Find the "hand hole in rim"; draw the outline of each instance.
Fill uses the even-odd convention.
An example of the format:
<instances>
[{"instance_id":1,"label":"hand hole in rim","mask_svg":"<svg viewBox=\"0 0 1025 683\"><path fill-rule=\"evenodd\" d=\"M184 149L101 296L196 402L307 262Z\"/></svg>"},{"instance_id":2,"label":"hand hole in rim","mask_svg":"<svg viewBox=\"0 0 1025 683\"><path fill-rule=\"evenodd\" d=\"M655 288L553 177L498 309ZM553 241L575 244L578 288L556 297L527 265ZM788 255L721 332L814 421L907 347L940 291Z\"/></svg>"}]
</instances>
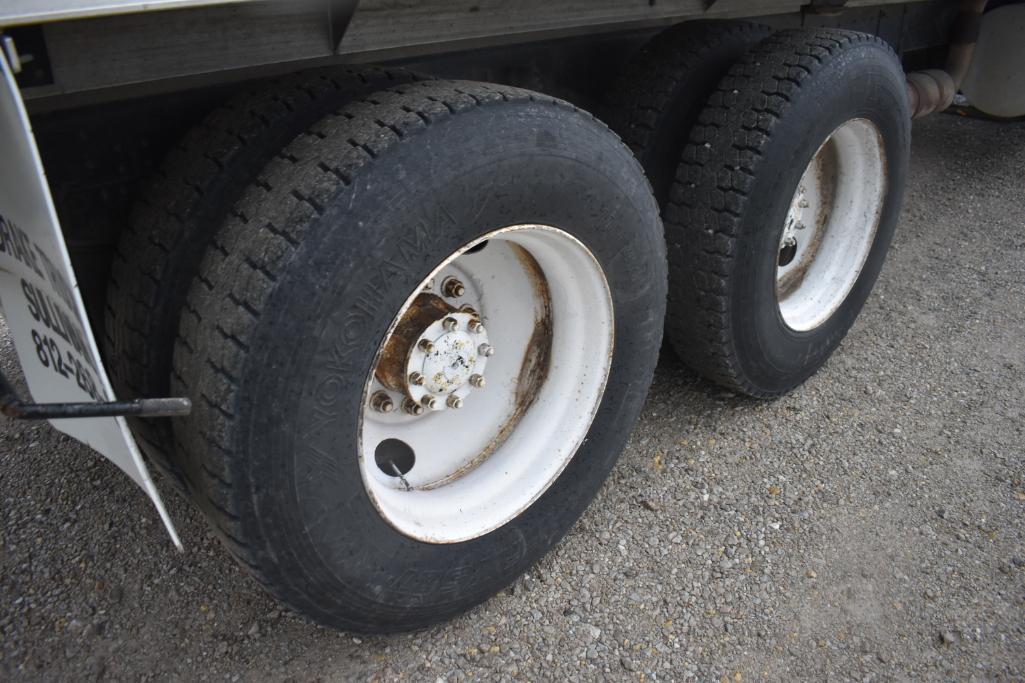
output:
<instances>
[{"instance_id":1,"label":"hand hole in rim","mask_svg":"<svg viewBox=\"0 0 1025 683\"><path fill-rule=\"evenodd\" d=\"M780 249L778 257L778 264L780 267L789 265L793 261L797 251L797 244L796 241L794 243L785 245Z\"/></svg>"}]
</instances>

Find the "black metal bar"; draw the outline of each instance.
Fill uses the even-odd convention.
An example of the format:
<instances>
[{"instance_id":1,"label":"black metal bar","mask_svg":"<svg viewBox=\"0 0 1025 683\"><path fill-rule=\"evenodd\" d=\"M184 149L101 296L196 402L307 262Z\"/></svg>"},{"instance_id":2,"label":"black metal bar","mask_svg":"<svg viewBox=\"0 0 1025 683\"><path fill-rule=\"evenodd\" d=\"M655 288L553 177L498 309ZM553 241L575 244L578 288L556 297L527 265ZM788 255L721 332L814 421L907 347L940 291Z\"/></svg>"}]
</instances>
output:
<instances>
[{"instance_id":1,"label":"black metal bar","mask_svg":"<svg viewBox=\"0 0 1025 683\"><path fill-rule=\"evenodd\" d=\"M43 404L27 403L21 400L1 371L0 374L0 413L12 418L22 420L41 420L133 416L145 418L187 416L191 411L191 401L186 398L141 399L125 401L87 403L61 403Z\"/></svg>"}]
</instances>

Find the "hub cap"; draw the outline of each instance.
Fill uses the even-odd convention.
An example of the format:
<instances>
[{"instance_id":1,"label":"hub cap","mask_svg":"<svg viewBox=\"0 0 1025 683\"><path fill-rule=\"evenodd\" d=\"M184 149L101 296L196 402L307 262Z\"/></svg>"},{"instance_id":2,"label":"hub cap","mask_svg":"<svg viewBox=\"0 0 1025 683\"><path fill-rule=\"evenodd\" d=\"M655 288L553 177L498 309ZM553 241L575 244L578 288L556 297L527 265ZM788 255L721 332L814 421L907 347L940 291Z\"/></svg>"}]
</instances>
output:
<instances>
[{"instance_id":1,"label":"hub cap","mask_svg":"<svg viewBox=\"0 0 1025 683\"><path fill-rule=\"evenodd\" d=\"M422 404L429 398L441 399L434 402L433 410L443 410L456 402L448 400L453 397L463 399L467 398L472 388L469 380L475 376L484 377L488 358L480 349L490 349L486 330L475 315L467 313L451 313L429 325L420 336L410 350L406 367L404 390L414 402Z\"/></svg>"}]
</instances>

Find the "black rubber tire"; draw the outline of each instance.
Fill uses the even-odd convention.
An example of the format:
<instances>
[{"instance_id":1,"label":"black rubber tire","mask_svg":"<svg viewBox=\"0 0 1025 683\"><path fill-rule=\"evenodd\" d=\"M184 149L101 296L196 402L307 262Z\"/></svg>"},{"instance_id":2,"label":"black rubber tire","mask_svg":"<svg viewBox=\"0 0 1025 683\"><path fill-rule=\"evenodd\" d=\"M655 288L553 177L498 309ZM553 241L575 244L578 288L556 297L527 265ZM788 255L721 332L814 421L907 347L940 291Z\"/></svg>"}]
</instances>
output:
<instances>
[{"instance_id":1,"label":"black rubber tire","mask_svg":"<svg viewBox=\"0 0 1025 683\"><path fill-rule=\"evenodd\" d=\"M174 340L183 302L209 241L258 171L291 140L317 120L351 100L389 86L422 78L406 70L365 67L314 70L256 83L213 111L171 151L139 200L115 250L109 280L105 316L104 350L115 393L121 399L168 396ZM181 486L189 487L174 462L170 421L131 419L129 423L143 451Z\"/></svg>"},{"instance_id":2,"label":"black rubber tire","mask_svg":"<svg viewBox=\"0 0 1025 683\"><path fill-rule=\"evenodd\" d=\"M203 484L196 498L236 556L284 603L319 622L347 630L381 632L418 628L448 618L482 601L510 583L563 536L595 496L622 449L646 397L661 341L666 281L664 237L651 191L633 154L596 119L559 100L518 89L476 83L438 81L409 84L378 93L325 119L288 147L261 174L212 243L189 294L175 355L174 392L194 399L193 415L175 422L176 442L190 472ZM363 386L393 315L431 270L456 249L492 229L520 223L552 224L576 236L592 250L608 277L615 308L615 351L606 391L587 438L561 476L530 508L498 530L468 542L441 545L418 542L396 531L379 515L364 489L357 460L357 429Z\"/></svg>"},{"instance_id":3,"label":"black rubber tire","mask_svg":"<svg viewBox=\"0 0 1025 683\"><path fill-rule=\"evenodd\" d=\"M760 43L732 68L708 100L685 150L665 218L670 264L670 297L666 333L674 349L694 370L731 389L756 397L780 396L802 383L828 359L855 321L881 270L900 213L910 150L910 120L903 72L894 51L882 40L866 34L836 30L788 30ZM809 332L796 332L784 324L775 298L775 274L784 219L802 173L819 147L841 123L860 116L875 122L882 137L887 167L886 194L874 242L862 271L846 299L829 319Z\"/></svg>"},{"instance_id":4,"label":"black rubber tire","mask_svg":"<svg viewBox=\"0 0 1025 683\"><path fill-rule=\"evenodd\" d=\"M681 154L693 126L708 97L728 70L752 45L772 34L771 28L749 22L726 20L707 20L681 23L664 30L653 38L625 65L606 95L605 109L610 127L618 133L639 159L647 174L660 207L665 205Z\"/></svg>"}]
</instances>

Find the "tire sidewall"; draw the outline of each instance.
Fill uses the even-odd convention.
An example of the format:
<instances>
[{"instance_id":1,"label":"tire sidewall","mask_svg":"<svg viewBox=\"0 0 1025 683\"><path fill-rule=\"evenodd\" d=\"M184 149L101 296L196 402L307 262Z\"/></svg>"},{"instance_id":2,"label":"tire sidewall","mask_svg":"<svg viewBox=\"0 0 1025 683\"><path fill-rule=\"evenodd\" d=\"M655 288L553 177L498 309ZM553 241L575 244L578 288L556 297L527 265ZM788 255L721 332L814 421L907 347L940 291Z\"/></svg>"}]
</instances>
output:
<instances>
[{"instance_id":1,"label":"tire sidewall","mask_svg":"<svg viewBox=\"0 0 1025 683\"><path fill-rule=\"evenodd\" d=\"M742 370L760 390L773 394L783 393L809 378L838 346L858 316L880 272L898 221L905 181L910 135L910 123L903 83L892 55L879 45L865 44L847 49L840 59L835 59L797 90L785 115L773 131L772 138L756 174L739 239L735 278L738 304L732 315ZM776 298L775 283L778 251L787 212L803 172L825 140L842 124L854 118L867 118L877 127L883 144L886 172L884 201L873 242L860 273L848 295L832 316L811 331L795 331L784 323Z\"/></svg>"},{"instance_id":2,"label":"tire sidewall","mask_svg":"<svg viewBox=\"0 0 1025 683\"><path fill-rule=\"evenodd\" d=\"M661 338L666 272L663 237L649 189L630 153L590 117L531 102L481 108L441 122L386 151L330 202L309 229L292 265L278 283L262 318L242 382L240 451L249 454L244 473L252 530L279 551L269 562L281 598L326 623L369 630L411 628L463 610L506 586L566 533L599 489L624 445L648 390ZM614 299L616 335L613 361L605 394L587 438L561 476L529 509L501 528L469 542L443 545L418 542L396 531L378 514L363 485L357 455L360 410L364 386L379 344L407 297L432 270L458 248L493 229L528 223L551 225L572 234L590 249L605 271ZM326 592L348 605L344 616L317 598Z\"/></svg>"}]
</instances>

